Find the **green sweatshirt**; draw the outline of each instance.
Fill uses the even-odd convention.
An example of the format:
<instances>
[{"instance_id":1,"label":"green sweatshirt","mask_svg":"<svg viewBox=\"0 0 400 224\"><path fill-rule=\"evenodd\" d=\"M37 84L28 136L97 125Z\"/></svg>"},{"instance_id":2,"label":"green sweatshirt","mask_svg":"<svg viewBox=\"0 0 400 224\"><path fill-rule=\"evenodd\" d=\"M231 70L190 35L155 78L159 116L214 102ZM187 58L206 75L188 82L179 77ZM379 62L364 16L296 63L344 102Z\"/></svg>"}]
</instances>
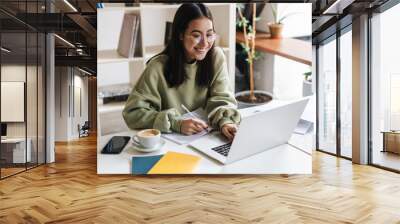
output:
<instances>
[{"instance_id":1,"label":"green sweatshirt","mask_svg":"<svg viewBox=\"0 0 400 224\"><path fill-rule=\"evenodd\" d=\"M195 79L198 63L185 64L185 70L188 78L183 84L178 87L170 88L163 74L165 64L168 56L166 55L160 55L153 58L147 65L136 85L133 89L127 101L123 112L123 116L128 127L132 129L143 128L153 128L158 129L163 132L180 132L181 120L180 115L186 113L181 107L182 103L191 111L198 109L200 107L204 108L208 114L209 123L215 128L221 128L224 124L233 123L238 123L240 120L240 113L236 110L237 104L229 84L228 75L224 54L220 48L215 48L213 58L213 63L215 74L209 87L201 87L196 84ZM211 94L207 97L207 91Z\"/></svg>"}]
</instances>

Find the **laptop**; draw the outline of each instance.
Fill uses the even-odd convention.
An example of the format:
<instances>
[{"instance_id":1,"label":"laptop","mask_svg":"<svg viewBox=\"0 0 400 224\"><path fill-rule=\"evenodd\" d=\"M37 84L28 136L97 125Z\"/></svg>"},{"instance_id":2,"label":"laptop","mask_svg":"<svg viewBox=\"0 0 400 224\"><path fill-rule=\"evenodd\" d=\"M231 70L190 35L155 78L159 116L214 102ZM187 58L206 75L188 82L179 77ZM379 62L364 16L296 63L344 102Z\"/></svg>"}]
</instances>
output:
<instances>
[{"instance_id":1,"label":"laptop","mask_svg":"<svg viewBox=\"0 0 400 224\"><path fill-rule=\"evenodd\" d=\"M279 145L287 143L293 132L308 102L309 98L302 98L301 100L289 101L272 106L262 105L244 109L246 115L242 115L242 119L235 136L231 144L219 131L215 131L197 140L190 143L191 147L224 164L228 164L251 156L275 147Z\"/></svg>"}]
</instances>

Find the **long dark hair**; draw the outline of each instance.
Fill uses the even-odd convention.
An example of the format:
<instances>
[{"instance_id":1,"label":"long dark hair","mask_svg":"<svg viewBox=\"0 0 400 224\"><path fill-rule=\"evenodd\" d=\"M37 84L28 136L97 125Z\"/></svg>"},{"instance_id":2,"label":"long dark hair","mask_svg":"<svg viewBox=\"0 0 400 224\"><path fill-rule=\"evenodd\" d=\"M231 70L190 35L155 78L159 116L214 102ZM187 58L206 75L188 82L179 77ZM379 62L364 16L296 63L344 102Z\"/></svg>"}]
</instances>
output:
<instances>
[{"instance_id":1,"label":"long dark hair","mask_svg":"<svg viewBox=\"0 0 400 224\"><path fill-rule=\"evenodd\" d=\"M187 79L187 75L184 70L184 66L186 62L185 53L183 42L180 37L183 35L191 21L203 17L210 19L213 23L213 19L210 11L203 3L185 3L180 6L175 14L172 26L172 36L164 50L159 54L164 54L168 56L167 62L164 69L164 75L169 87L178 87ZM214 73L212 63L212 57L214 49L214 43L203 60L197 62L198 64L198 69L196 75L196 84L200 86L207 87L211 82ZM214 30L214 23L213 28Z\"/></svg>"}]
</instances>

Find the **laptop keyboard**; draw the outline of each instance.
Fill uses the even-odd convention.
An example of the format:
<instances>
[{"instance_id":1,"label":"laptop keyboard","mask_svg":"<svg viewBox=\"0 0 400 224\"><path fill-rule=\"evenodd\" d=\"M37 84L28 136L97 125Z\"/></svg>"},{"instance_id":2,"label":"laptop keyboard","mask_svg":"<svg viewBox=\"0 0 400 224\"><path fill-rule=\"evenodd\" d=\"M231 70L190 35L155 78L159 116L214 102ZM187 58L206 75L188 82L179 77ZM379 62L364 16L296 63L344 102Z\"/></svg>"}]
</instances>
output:
<instances>
[{"instance_id":1,"label":"laptop keyboard","mask_svg":"<svg viewBox=\"0 0 400 224\"><path fill-rule=\"evenodd\" d=\"M231 145L231 143L228 143L226 144L212 148L212 150L213 150L224 156L227 156L229 152Z\"/></svg>"}]
</instances>

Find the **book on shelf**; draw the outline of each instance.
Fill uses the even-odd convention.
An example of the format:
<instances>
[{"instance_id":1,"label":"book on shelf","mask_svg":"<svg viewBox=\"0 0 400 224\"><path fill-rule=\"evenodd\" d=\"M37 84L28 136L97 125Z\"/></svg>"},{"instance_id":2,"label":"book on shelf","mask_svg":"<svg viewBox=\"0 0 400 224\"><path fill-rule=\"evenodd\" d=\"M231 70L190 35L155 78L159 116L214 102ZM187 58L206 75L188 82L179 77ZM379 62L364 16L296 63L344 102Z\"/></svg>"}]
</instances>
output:
<instances>
[{"instance_id":1,"label":"book on shelf","mask_svg":"<svg viewBox=\"0 0 400 224\"><path fill-rule=\"evenodd\" d=\"M139 31L139 25L140 23L139 16L134 14L125 14L124 16L122 25L119 39L117 52L122 56L129 58L130 58L134 57L135 49L139 48L136 45L138 37Z\"/></svg>"},{"instance_id":2,"label":"book on shelf","mask_svg":"<svg viewBox=\"0 0 400 224\"><path fill-rule=\"evenodd\" d=\"M138 56L138 57L142 56L141 39L141 31L140 26L141 26L140 22L140 18L138 15L136 21L137 22L135 28L135 36L134 34L135 41L133 51L133 56Z\"/></svg>"}]
</instances>

